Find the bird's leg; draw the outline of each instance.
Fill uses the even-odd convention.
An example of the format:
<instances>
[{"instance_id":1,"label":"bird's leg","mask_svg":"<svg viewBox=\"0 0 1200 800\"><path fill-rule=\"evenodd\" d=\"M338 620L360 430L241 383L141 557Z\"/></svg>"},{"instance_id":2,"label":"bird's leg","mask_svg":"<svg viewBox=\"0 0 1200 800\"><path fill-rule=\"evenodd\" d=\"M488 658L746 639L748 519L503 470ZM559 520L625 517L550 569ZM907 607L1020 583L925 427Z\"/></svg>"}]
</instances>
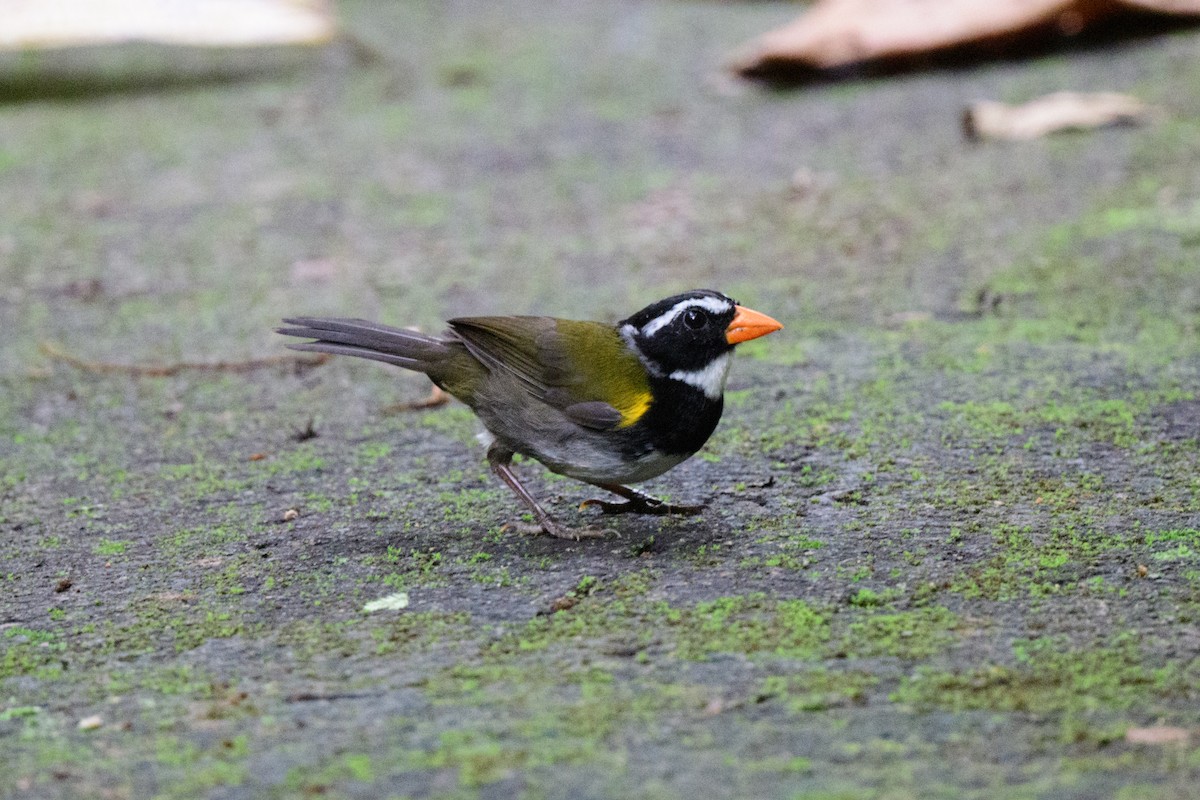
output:
<instances>
[{"instance_id":1,"label":"bird's leg","mask_svg":"<svg viewBox=\"0 0 1200 800\"><path fill-rule=\"evenodd\" d=\"M512 452L494 444L488 449L487 458L492 470L517 496L526 507L532 512L540 530L551 536L568 539L597 538L605 535L605 531L591 528L576 530L563 527L549 515L523 486L511 468Z\"/></svg>"},{"instance_id":2,"label":"bird's leg","mask_svg":"<svg viewBox=\"0 0 1200 800\"><path fill-rule=\"evenodd\" d=\"M604 514L635 513L657 515L679 514L692 515L702 512L707 505L680 505L670 504L644 493L620 484L596 484L601 488L625 498L626 502L618 503L594 498L585 500L580 507L598 506Z\"/></svg>"}]
</instances>

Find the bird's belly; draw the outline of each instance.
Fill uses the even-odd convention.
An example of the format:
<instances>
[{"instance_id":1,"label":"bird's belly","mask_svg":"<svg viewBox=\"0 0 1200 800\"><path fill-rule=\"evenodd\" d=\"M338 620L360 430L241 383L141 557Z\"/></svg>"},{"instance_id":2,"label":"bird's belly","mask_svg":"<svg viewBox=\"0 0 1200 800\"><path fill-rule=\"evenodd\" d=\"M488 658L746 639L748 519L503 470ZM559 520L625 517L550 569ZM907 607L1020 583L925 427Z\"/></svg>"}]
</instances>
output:
<instances>
[{"instance_id":1,"label":"bird's belly","mask_svg":"<svg viewBox=\"0 0 1200 800\"><path fill-rule=\"evenodd\" d=\"M577 433L573 436L557 439L543 438L535 444L529 439L519 441L506 437L503 443L513 451L537 460L553 472L575 479L595 484L624 484L641 482L658 476L678 465L690 457L691 453L671 454L653 450L634 455L598 435ZM487 446L497 437L490 431L479 439Z\"/></svg>"},{"instance_id":2,"label":"bird's belly","mask_svg":"<svg viewBox=\"0 0 1200 800\"><path fill-rule=\"evenodd\" d=\"M635 458L621 457L617 452L596 450L591 453L537 454L533 456L554 472L579 480L595 484L625 484L636 483L656 477L673 468L688 458L688 454L669 454L653 452Z\"/></svg>"},{"instance_id":3,"label":"bird's belly","mask_svg":"<svg viewBox=\"0 0 1200 800\"><path fill-rule=\"evenodd\" d=\"M536 460L555 473L594 484L635 483L657 477L685 460L704 443L712 426L691 446L663 448L655 447L648 435L634 427L604 431L590 430L569 419L558 410L527 398L525 402L516 403L511 399L524 393L525 389L500 375L493 374L475 399L474 409L489 432L505 448Z\"/></svg>"}]
</instances>

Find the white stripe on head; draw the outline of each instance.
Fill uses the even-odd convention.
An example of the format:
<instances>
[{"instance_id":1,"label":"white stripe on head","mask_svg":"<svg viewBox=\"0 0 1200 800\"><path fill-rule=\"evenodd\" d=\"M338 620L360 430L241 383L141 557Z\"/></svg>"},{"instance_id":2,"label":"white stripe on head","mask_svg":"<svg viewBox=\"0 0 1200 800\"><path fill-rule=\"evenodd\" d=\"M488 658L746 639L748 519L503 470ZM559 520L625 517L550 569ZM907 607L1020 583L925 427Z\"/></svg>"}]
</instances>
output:
<instances>
[{"instance_id":1,"label":"white stripe on head","mask_svg":"<svg viewBox=\"0 0 1200 800\"><path fill-rule=\"evenodd\" d=\"M662 369L655 363L646 357L637 343L636 336L638 329L632 324L628 323L619 328L619 333L629 349L635 354L646 369L652 374L656 376L662 376Z\"/></svg>"},{"instance_id":2,"label":"white stripe on head","mask_svg":"<svg viewBox=\"0 0 1200 800\"><path fill-rule=\"evenodd\" d=\"M670 379L681 381L689 385L702 390L708 399L715 400L720 399L723 394L731 359L731 353L727 352L717 357L706 366L696 370L677 370L668 375Z\"/></svg>"},{"instance_id":3,"label":"white stripe on head","mask_svg":"<svg viewBox=\"0 0 1200 800\"><path fill-rule=\"evenodd\" d=\"M702 308L716 314L721 314L729 311L732 307L729 301L722 298L704 296L682 300L646 324L641 331L643 336L648 337L654 335L657 331L670 324L687 308L697 307Z\"/></svg>"}]
</instances>

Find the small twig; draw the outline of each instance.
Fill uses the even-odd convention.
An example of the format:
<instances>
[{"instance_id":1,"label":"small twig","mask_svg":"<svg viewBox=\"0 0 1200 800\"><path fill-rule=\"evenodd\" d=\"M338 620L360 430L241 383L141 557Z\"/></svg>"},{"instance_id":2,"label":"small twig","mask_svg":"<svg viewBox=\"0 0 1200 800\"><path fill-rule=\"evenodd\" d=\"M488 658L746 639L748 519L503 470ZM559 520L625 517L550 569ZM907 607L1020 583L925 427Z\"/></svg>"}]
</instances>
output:
<instances>
[{"instance_id":1,"label":"small twig","mask_svg":"<svg viewBox=\"0 0 1200 800\"><path fill-rule=\"evenodd\" d=\"M158 365L140 365L86 360L71 354L52 342L41 342L38 349L48 357L87 372L98 374L116 373L141 376L164 377L188 371L243 372L269 367L289 364L307 367L319 366L330 359L329 354L305 355L282 355L235 361L197 362L180 362Z\"/></svg>"},{"instance_id":2,"label":"small twig","mask_svg":"<svg viewBox=\"0 0 1200 800\"><path fill-rule=\"evenodd\" d=\"M377 692L369 693L356 693L352 692L336 693L299 692L286 696L285 701L290 703L307 702L330 701L349 699L361 699L378 697L382 694Z\"/></svg>"},{"instance_id":3,"label":"small twig","mask_svg":"<svg viewBox=\"0 0 1200 800\"><path fill-rule=\"evenodd\" d=\"M294 431L291 437L293 441L302 442L318 437L319 435L315 428L315 418L310 416L305 427Z\"/></svg>"},{"instance_id":4,"label":"small twig","mask_svg":"<svg viewBox=\"0 0 1200 800\"><path fill-rule=\"evenodd\" d=\"M447 404L450 400L451 396L435 384L427 397L420 400L393 404L387 406L382 409L382 413L390 414L434 408Z\"/></svg>"}]
</instances>

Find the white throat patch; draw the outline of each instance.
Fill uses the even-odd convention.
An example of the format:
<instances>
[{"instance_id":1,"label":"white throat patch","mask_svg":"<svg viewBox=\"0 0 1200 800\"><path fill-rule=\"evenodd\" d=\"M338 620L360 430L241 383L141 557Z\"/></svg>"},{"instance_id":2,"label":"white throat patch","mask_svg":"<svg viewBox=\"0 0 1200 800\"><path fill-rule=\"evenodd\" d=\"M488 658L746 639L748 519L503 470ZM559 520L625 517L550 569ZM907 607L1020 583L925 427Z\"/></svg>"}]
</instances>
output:
<instances>
[{"instance_id":1,"label":"white throat patch","mask_svg":"<svg viewBox=\"0 0 1200 800\"><path fill-rule=\"evenodd\" d=\"M714 297L701 297L682 300L646 324L642 329L642 335L648 337L652 336L659 330L673 322L676 317L686 309L695 307L702 308L714 314L719 315L730 311L731 307L728 301Z\"/></svg>"},{"instance_id":2,"label":"white throat patch","mask_svg":"<svg viewBox=\"0 0 1200 800\"><path fill-rule=\"evenodd\" d=\"M721 398L724 391L732 354L727 352L719 356L702 369L694 370L676 370L667 377L674 380L678 380L703 391L709 399L716 400Z\"/></svg>"}]
</instances>

